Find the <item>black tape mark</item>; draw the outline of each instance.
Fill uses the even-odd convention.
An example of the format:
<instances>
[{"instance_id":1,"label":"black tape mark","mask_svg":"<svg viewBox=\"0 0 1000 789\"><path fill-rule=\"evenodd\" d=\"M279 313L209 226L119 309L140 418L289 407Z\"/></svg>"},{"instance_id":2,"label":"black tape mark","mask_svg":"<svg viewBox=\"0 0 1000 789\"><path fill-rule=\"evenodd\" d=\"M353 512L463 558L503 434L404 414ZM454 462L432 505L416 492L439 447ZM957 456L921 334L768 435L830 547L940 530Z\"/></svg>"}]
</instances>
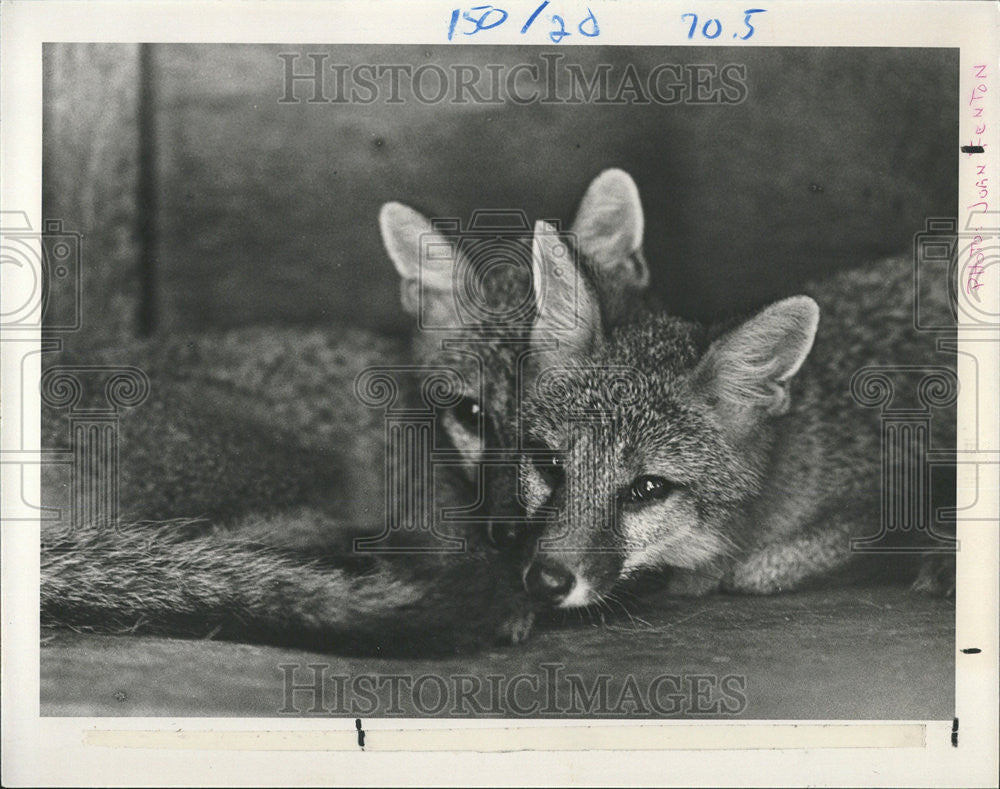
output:
<instances>
[{"instance_id":1,"label":"black tape mark","mask_svg":"<svg viewBox=\"0 0 1000 789\"><path fill-rule=\"evenodd\" d=\"M980 654L982 649L977 648L965 648L960 651L965 654Z\"/></svg>"},{"instance_id":2,"label":"black tape mark","mask_svg":"<svg viewBox=\"0 0 1000 789\"><path fill-rule=\"evenodd\" d=\"M358 744L360 748L364 749L365 745L365 733L362 727L362 723L361 719L356 719L355 724L358 734Z\"/></svg>"},{"instance_id":3,"label":"black tape mark","mask_svg":"<svg viewBox=\"0 0 1000 789\"><path fill-rule=\"evenodd\" d=\"M984 146L974 146L970 145L968 146L961 146L960 150L963 153L969 154L976 153L984 153Z\"/></svg>"},{"instance_id":4,"label":"black tape mark","mask_svg":"<svg viewBox=\"0 0 1000 789\"><path fill-rule=\"evenodd\" d=\"M955 717L953 720L953 726L951 734L951 743L953 747L958 747L959 718Z\"/></svg>"}]
</instances>

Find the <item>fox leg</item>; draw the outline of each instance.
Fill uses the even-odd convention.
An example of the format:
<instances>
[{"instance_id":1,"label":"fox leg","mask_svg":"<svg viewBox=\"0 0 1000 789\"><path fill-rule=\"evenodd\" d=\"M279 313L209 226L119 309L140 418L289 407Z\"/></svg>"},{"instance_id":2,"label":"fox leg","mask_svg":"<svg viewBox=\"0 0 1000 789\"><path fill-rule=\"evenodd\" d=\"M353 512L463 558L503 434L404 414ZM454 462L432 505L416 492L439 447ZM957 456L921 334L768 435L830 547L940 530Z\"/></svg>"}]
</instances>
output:
<instances>
[{"instance_id":1,"label":"fox leg","mask_svg":"<svg viewBox=\"0 0 1000 789\"><path fill-rule=\"evenodd\" d=\"M670 575L667 587L667 592L670 596L701 597L717 592L721 586L724 574L723 570L712 567L702 570L694 570L683 568L670 568Z\"/></svg>"},{"instance_id":2,"label":"fox leg","mask_svg":"<svg viewBox=\"0 0 1000 789\"><path fill-rule=\"evenodd\" d=\"M915 592L937 596L952 598L955 596L956 582L956 557L954 553L926 555L920 565L918 573L912 585L911 589Z\"/></svg>"},{"instance_id":3,"label":"fox leg","mask_svg":"<svg viewBox=\"0 0 1000 789\"><path fill-rule=\"evenodd\" d=\"M737 564L723 582L723 587L728 591L750 594L769 594L794 589L806 581L842 568L850 560L850 529L844 519L822 520L820 525L811 526L800 534L781 541L766 544L755 550Z\"/></svg>"},{"instance_id":4,"label":"fox leg","mask_svg":"<svg viewBox=\"0 0 1000 789\"><path fill-rule=\"evenodd\" d=\"M727 591L750 594L768 594L795 589L806 583L847 570L847 576L857 579L874 576L899 580L907 576L913 578L912 591L953 598L955 591L955 557L953 553L937 553L920 555L910 552L892 557L889 545L885 554L868 555L868 563L861 561L862 556L851 552L850 539L858 533L851 527L861 519L844 513L818 521L796 536L766 544L754 550L736 565L723 581L722 586ZM919 535L911 535L905 546L910 549L918 546Z\"/></svg>"}]
</instances>

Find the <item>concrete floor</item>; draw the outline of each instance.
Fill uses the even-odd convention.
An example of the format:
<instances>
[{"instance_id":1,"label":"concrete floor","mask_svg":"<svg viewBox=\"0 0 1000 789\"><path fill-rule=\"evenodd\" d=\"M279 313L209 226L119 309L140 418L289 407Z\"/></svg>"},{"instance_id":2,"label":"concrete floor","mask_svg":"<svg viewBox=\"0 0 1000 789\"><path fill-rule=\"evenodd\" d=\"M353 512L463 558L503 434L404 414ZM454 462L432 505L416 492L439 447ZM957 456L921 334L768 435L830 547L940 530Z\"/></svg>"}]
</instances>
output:
<instances>
[{"instance_id":1,"label":"concrete floor","mask_svg":"<svg viewBox=\"0 0 1000 789\"><path fill-rule=\"evenodd\" d=\"M249 644L44 631L41 658L42 715L187 716L271 716L289 714L348 716L534 717L812 719L952 719L954 704L954 604L894 587L865 587L796 593L763 598L719 596L695 600L653 596L629 602L629 614L579 612L539 624L527 644L442 660L411 661L355 659ZM326 680L317 711L313 691L296 691L291 708L284 697L285 681L311 686L317 670Z\"/></svg>"}]
</instances>

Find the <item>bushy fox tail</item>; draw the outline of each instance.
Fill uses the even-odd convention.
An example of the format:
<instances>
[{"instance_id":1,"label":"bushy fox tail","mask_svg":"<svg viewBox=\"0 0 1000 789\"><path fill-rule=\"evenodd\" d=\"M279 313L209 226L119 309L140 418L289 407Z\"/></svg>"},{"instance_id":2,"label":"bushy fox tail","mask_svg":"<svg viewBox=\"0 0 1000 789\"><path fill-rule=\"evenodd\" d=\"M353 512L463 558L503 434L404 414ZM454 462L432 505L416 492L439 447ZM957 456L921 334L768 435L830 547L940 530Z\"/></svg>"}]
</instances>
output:
<instances>
[{"instance_id":1,"label":"bushy fox tail","mask_svg":"<svg viewBox=\"0 0 1000 789\"><path fill-rule=\"evenodd\" d=\"M384 655L449 653L484 646L506 635L516 641L526 634L531 616L521 604L516 572L499 553L469 551L451 555L384 557L362 560L351 557L310 558L213 534L193 536L180 524L135 525L120 529L76 527L44 538L41 563L41 610L43 623L101 632L139 632L273 642L339 653Z\"/></svg>"}]
</instances>

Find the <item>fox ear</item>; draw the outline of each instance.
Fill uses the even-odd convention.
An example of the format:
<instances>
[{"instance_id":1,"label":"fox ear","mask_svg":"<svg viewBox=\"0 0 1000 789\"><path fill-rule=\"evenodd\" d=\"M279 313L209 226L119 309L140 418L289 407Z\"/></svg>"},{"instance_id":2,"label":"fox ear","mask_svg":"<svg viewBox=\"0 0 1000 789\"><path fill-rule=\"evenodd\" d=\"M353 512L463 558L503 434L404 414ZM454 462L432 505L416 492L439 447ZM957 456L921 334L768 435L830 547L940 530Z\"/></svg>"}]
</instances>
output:
<instances>
[{"instance_id":1,"label":"fox ear","mask_svg":"<svg viewBox=\"0 0 1000 789\"><path fill-rule=\"evenodd\" d=\"M586 355L595 349L601 338L601 320L599 307L591 285L576 264L571 247L560 238L555 228L542 220L536 223L532 244L533 287L537 314L532 331L532 340L559 341L556 350L544 352L542 361L549 364L562 362L569 357Z\"/></svg>"},{"instance_id":2,"label":"fox ear","mask_svg":"<svg viewBox=\"0 0 1000 789\"><path fill-rule=\"evenodd\" d=\"M649 270L642 253L644 222L643 211L637 187L632 178L621 169L608 169L599 174L590 184L584 196L571 229L575 237L578 248L593 268L605 313L614 322L624 313L629 295L645 289L649 282Z\"/></svg>"},{"instance_id":3,"label":"fox ear","mask_svg":"<svg viewBox=\"0 0 1000 789\"><path fill-rule=\"evenodd\" d=\"M812 347L819 320L819 309L815 301L806 296L796 296L775 303L712 343L694 373L695 386L724 414L745 419L755 410L761 410L770 415L781 415L789 409L789 382L799 369Z\"/></svg>"},{"instance_id":4,"label":"fox ear","mask_svg":"<svg viewBox=\"0 0 1000 789\"><path fill-rule=\"evenodd\" d=\"M401 278L401 299L404 309L415 317L421 310L434 312L434 325L457 325L459 321L453 297L453 276L456 254L454 247L448 239L435 231L430 221L414 209L397 202L389 202L382 206L379 216L379 224L384 245Z\"/></svg>"}]
</instances>

